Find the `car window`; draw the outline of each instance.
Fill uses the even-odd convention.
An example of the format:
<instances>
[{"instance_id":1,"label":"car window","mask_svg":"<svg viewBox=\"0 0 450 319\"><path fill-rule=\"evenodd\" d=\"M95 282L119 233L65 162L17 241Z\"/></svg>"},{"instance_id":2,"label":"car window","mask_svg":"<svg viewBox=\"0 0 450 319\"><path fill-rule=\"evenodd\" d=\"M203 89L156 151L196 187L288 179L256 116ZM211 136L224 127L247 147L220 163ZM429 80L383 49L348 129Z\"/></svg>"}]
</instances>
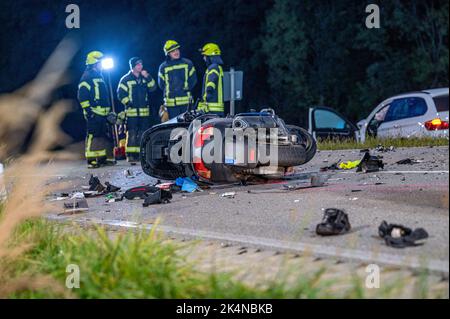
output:
<instances>
[{"instance_id":1,"label":"car window","mask_svg":"<svg viewBox=\"0 0 450 319\"><path fill-rule=\"evenodd\" d=\"M385 117L384 122L393 121L408 118L420 116L426 113L427 109L426 101L422 98L418 97L410 97L406 98L402 98L393 100L387 112Z\"/></svg>"},{"instance_id":2,"label":"car window","mask_svg":"<svg viewBox=\"0 0 450 319\"><path fill-rule=\"evenodd\" d=\"M438 112L442 112L449 111L449 95L445 95L441 96L438 96L433 98L437 111Z\"/></svg>"},{"instance_id":3,"label":"car window","mask_svg":"<svg viewBox=\"0 0 450 319\"><path fill-rule=\"evenodd\" d=\"M343 129L348 128L346 121L335 113L327 110L319 109L317 110L316 110L314 114L315 122L315 127L318 129Z\"/></svg>"},{"instance_id":4,"label":"car window","mask_svg":"<svg viewBox=\"0 0 450 319\"><path fill-rule=\"evenodd\" d=\"M390 104L387 104L382 108L375 114L373 119L371 120L375 120L379 122L383 122L385 119L390 106Z\"/></svg>"}]
</instances>

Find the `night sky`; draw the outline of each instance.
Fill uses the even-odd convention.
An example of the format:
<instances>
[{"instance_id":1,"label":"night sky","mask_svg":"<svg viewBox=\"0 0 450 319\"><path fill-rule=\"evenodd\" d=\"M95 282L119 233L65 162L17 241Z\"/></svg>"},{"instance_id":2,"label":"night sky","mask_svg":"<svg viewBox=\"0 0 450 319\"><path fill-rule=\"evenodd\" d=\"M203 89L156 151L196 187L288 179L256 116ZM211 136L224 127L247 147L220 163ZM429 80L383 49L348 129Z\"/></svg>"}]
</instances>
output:
<instances>
[{"instance_id":1,"label":"night sky","mask_svg":"<svg viewBox=\"0 0 450 319\"><path fill-rule=\"evenodd\" d=\"M116 67L111 71L114 89L120 77L128 71L128 58L139 55L144 61L144 66L155 79L158 67L164 59L162 47L166 39L175 39L181 44L183 56L192 60L198 71L199 82L194 90L195 97L199 96L205 66L197 50L206 42L216 42L221 46L226 70L231 66L244 72L244 100L238 104L238 111L271 106L291 124L305 125L308 107L321 104L335 108L354 121L361 119L379 102L389 96L406 91L448 86L448 0L405 1L401 0L385 1L313 1L279 0L249 1L239 0L141 1L135 0L103 1L4 0L0 4L0 43L0 93L11 92L31 80L60 41L69 34L79 39L79 51L73 60L69 71L71 82L57 90L54 99L75 98L78 81L84 69L85 55L92 50L99 50L115 59ZM85 133L80 129L84 124L79 107L74 99L74 112L65 119L64 126L75 139L82 139ZM379 3L381 10L381 28L368 30L364 22L367 16L365 9L369 3ZM66 6L71 3L78 4L81 16L81 28L69 30L65 27ZM152 96L152 107L159 107L163 93L158 89Z\"/></svg>"}]
</instances>

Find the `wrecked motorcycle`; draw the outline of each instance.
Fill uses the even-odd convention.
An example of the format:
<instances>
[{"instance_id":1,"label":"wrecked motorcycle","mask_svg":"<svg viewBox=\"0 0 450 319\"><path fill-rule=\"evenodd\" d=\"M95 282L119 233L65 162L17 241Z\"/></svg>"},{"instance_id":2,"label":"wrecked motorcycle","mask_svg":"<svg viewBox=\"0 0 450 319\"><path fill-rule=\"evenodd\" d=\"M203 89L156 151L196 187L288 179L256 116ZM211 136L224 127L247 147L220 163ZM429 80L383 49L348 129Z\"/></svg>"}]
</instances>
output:
<instances>
[{"instance_id":1,"label":"wrecked motorcycle","mask_svg":"<svg viewBox=\"0 0 450 319\"><path fill-rule=\"evenodd\" d=\"M144 133L141 142L140 160L143 170L146 174L160 179L171 180L181 177L187 177L196 176L201 181L213 183L223 183L244 182L259 178L278 178L283 176L295 166L305 164L313 158L316 152L316 143L312 136L303 128L291 125L286 125L284 121L276 115L273 109L264 109L259 112L242 113L224 118L194 110L190 110L169 121L152 127Z\"/></svg>"}]
</instances>

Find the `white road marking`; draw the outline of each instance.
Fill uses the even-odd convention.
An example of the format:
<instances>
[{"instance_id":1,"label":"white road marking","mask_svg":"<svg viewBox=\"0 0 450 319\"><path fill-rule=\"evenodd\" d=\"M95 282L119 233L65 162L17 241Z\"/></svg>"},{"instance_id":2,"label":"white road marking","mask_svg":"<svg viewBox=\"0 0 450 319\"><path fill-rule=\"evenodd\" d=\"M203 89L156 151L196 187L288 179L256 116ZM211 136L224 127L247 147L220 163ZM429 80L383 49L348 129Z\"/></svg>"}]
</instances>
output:
<instances>
[{"instance_id":1,"label":"white road marking","mask_svg":"<svg viewBox=\"0 0 450 319\"><path fill-rule=\"evenodd\" d=\"M433 170L435 171L377 171L372 173L375 174L425 174L423 173L432 174L449 174L449 171L443 170L438 170L440 171ZM349 171L338 171L335 173L340 174L359 174L359 172Z\"/></svg>"},{"instance_id":2,"label":"white road marking","mask_svg":"<svg viewBox=\"0 0 450 319\"><path fill-rule=\"evenodd\" d=\"M429 260L425 262L423 258L411 256L403 256L379 252L353 249L349 249L315 244L311 244L250 236L238 235L234 234L200 230L196 230L185 228L158 225L156 229L164 232L198 238L202 238L240 243L266 247L267 248L312 253L319 256L335 257L366 262L373 262L390 265L407 267L417 269L426 269L448 275L449 271L449 261L435 260ZM91 223L99 225L110 226L124 228L150 230L154 227L152 224L143 224L134 222L117 220L81 219L66 219L62 217L54 216L47 216L53 220L68 220L84 224Z\"/></svg>"}]
</instances>

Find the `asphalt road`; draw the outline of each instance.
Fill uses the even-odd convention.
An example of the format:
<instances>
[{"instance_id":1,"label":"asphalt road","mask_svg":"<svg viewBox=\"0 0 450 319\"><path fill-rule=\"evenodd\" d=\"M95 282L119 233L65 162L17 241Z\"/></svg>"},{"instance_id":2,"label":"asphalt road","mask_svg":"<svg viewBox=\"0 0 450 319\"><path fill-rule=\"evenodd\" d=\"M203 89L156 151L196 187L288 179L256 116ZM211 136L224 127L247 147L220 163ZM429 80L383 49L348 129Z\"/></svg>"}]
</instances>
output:
<instances>
[{"instance_id":1,"label":"asphalt road","mask_svg":"<svg viewBox=\"0 0 450 319\"><path fill-rule=\"evenodd\" d=\"M179 237L197 237L224 242L235 242L251 246L283 251L307 251L317 255L419 268L424 266L432 270L449 275L449 155L448 147L406 148L382 153L371 151L377 155L382 155L385 166L384 170L373 173L357 173L353 170L333 172L323 187L308 187L309 183L305 180L304 188L293 191L283 191L281 182L263 185L218 187L192 194L175 194L172 203L142 207L142 200L106 203L104 197L88 199L89 209L87 213L65 216L50 214L50 218L65 219L123 227L142 227L150 229L155 221L160 218L159 229ZM125 189L130 187L156 182L153 178L146 176L138 166L131 166L125 162L113 167L88 170L83 162L55 163L57 175L54 180L67 182L64 191L81 191L81 185L87 185L90 173L98 176L102 182L108 181ZM399 249L387 247L378 236L378 226L384 220L390 223L399 223L412 228L424 227L430 236L422 246ZM324 238L315 234L315 226L322 220L323 209L332 207L343 209L348 213L353 230L345 235ZM359 150L320 151L310 163L297 168L297 172L311 172L340 160L355 160L361 157ZM411 165L399 165L394 162L409 157L422 162ZM231 191L237 192L234 198L224 198L219 195ZM133 174L132 178L125 177L124 169L130 169Z\"/></svg>"}]
</instances>

